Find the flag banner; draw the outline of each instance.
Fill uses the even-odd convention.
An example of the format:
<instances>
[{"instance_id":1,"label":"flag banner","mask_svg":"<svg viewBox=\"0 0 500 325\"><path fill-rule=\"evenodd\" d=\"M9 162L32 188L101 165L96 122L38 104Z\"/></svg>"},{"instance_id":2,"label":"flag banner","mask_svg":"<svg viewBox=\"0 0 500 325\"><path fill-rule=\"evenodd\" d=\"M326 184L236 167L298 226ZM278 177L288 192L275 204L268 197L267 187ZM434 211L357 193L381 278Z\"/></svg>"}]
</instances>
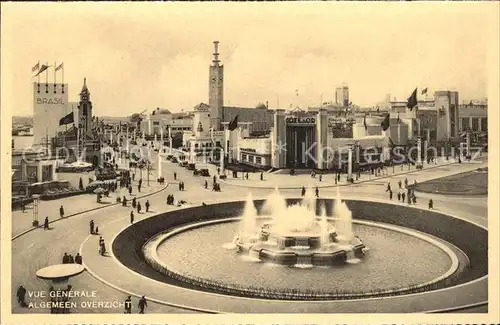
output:
<instances>
[{"instance_id":1,"label":"flag banner","mask_svg":"<svg viewBox=\"0 0 500 325\"><path fill-rule=\"evenodd\" d=\"M42 65L39 70L38 72L34 77L38 76L40 74L49 68L49 66L47 65Z\"/></svg>"},{"instance_id":2,"label":"flag banner","mask_svg":"<svg viewBox=\"0 0 500 325\"><path fill-rule=\"evenodd\" d=\"M421 93L422 95L427 94L427 88L424 88Z\"/></svg>"},{"instance_id":3,"label":"flag banner","mask_svg":"<svg viewBox=\"0 0 500 325\"><path fill-rule=\"evenodd\" d=\"M365 113L363 124L364 124L365 132L367 130L366 115Z\"/></svg>"},{"instance_id":4,"label":"flag banner","mask_svg":"<svg viewBox=\"0 0 500 325\"><path fill-rule=\"evenodd\" d=\"M62 63L56 67L55 71L57 71L61 69L63 69L64 65L63 64L65 63Z\"/></svg>"},{"instance_id":5,"label":"flag banner","mask_svg":"<svg viewBox=\"0 0 500 325\"><path fill-rule=\"evenodd\" d=\"M408 99L407 106L410 110L411 111L417 104L417 88L415 88L415 89L411 95Z\"/></svg>"},{"instance_id":6,"label":"flag banner","mask_svg":"<svg viewBox=\"0 0 500 325\"><path fill-rule=\"evenodd\" d=\"M238 115L236 115L234 119L228 124L228 127L229 131L233 131L237 128L238 122Z\"/></svg>"},{"instance_id":7,"label":"flag banner","mask_svg":"<svg viewBox=\"0 0 500 325\"><path fill-rule=\"evenodd\" d=\"M39 67L39 62L34 66L32 68L32 72L34 72L38 71Z\"/></svg>"},{"instance_id":8,"label":"flag banner","mask_svg":"<svg viewBox=\"0 0 500 325\"><path fill-rule=\"evenodd\" d=\"M67 114L67 115L60 119L59 124L60 126L69 124L74 123L74 115L72 111L71 113Z\"/></svg>"},{"instance_id":9,"label":"flag banner","mask_svg":"<svg viewBox=\"0 0 500 325\"><path fill-rule=\"evenodd\" d=\"M390 116L391 115L387 114L381 124L381 126L383 130L384 131L385 131L389 128L390 124Z\"/></svg>"}]
</instances>

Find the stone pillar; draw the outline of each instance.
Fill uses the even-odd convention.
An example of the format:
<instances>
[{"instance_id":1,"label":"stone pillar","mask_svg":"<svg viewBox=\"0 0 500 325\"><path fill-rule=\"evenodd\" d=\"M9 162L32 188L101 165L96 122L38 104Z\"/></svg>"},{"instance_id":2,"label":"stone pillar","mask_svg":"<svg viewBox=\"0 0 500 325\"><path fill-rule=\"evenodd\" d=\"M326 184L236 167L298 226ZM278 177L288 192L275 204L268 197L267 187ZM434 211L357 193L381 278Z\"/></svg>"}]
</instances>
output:
<instances>
[{"instance_id":1,"label":"stone pillar","mask_svg":"<svg viewBox=\"0 0 500 325\"><path fill-rule=\"evenodd\" d=\"M274 123L272 135L271 151L272 157L272 167L279 168L284 168L286 165L286 151L281 149L286 149L286 132L285 109L277 109L274 114Z\"/></svg>"},{"instance_id":2,"label":"stone pillar","mask_svg":"<svg viewBox=\"0 0 500 325\"><path fill-rule=\"evenodd\" d=\"M421 147L422 141L421 137L418 137L417 140L417 157L416 168L418 169L422 168L422 152Z\"/></svg>"},{"instance_id":3,"label":"stone pillar","mask_svg":"<svg viewBox=\"0 0 500 325\"><path fill-rule=\"evenodd\" d=\"M352 148L349 148L348 151L348 173L347 178L349 182L352 178L352 174L353 156L353 152Z\"/></svg>"},{"instance_id":4,"label":"stone pillar","mask_svg":"<svg viewBox=\"0 0 500 325\"><path fill-rule=\"evenodd\" d=\"M466 159L470 159L469 158L471 155L470 145L471 146L470 132L467 132L466 135Z\"/></svg>"},{"instance_id":5,"label":"stone pillar","mask_svg":"<svg viewBox=\"0 0 500 325\"><path fill-rule=\"evenodd\" d=\"M158 153L158 165L157 170L158 168L158 173L157 178L160 178L162 175L162 157L160 153L160 150Z\"/></svg>"}]
</instances>

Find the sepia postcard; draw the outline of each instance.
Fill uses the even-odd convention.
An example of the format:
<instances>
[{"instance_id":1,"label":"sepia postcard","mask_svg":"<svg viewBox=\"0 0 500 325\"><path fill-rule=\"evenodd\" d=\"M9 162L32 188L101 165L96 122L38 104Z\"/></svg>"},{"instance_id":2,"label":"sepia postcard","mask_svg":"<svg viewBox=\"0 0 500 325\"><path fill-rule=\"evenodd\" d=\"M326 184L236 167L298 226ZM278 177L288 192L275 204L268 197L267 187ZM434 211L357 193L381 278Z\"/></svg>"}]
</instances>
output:
<instances>
[{"instance_id":1,"label":"sepia postcard","mask_svg":"<svg viewBox=\"0 0 500 325\"><path fill-rule=\"evenodd\" d=\"M1 324L446 324L499 323L499 222L498 187L500 2L251 2L172 3L154 2L2 2L1 8Z\"/></svg>"}]
</instances>

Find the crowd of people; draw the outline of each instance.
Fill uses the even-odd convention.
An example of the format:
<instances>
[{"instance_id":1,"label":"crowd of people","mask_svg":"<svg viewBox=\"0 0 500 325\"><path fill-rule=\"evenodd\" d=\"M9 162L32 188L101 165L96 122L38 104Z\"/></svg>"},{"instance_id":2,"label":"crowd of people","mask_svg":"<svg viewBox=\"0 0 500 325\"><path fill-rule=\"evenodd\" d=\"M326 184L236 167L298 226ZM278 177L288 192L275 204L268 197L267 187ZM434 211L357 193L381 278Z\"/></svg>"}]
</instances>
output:
<instances>
[{"instance_id":1,"label":"crowd of people","mask_svg":"<svg viewBox=\"0 0 500 325\"><path fill-rule=\"evenodd\" d=\"M74 264L74 263L82 265L83 261L82 257L78 252L74 258L70 253L69 255L65 252L62 258L62 264Z\"/></svg>"}]
</instances>

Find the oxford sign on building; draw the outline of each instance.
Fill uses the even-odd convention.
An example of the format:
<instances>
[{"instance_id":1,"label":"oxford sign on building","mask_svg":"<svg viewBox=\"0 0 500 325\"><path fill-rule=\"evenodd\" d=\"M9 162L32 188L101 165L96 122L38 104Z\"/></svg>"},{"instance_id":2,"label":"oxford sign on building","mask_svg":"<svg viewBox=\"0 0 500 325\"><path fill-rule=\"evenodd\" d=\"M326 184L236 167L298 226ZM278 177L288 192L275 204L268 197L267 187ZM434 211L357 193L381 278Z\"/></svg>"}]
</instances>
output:
<instances>
[{"instance_id":1,"label":"oxford sign on building","mask_svg":"<svg viewBox=\"0 0 500 325\"><path fill-rule=\"evenodd\" d=\"M314 117L303 116L303 117L292 116L288 116L285 120L288 126L289 125L315 125L316 123L316 118Z\"/></svg>"}]
</instances>

